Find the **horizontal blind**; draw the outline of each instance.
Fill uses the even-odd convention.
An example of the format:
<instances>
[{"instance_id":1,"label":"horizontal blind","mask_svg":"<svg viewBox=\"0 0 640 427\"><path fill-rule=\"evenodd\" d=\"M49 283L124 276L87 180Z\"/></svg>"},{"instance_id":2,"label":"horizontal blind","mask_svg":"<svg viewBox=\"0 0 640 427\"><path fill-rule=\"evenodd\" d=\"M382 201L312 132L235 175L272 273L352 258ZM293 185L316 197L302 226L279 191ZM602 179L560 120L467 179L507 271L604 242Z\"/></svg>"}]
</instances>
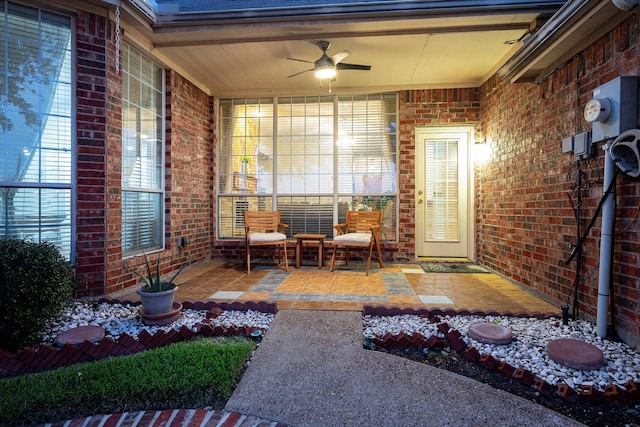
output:
<instances>
[{"instance_id":1,"label":"horizontal blind","mask_svg":"<svg viewBox=\"0 0 640 427\"><path fill-rule=\"evenodd\" d=\"M426 177L426 231L427 239L438 241L459 241L458 204L458 140L427 140L426 145L425 173Z\"/></svg>"},{"instance_id":2,"label":"horizontal blind","mask_svg":"<svg viewBox=\"0 0 640 427\"><path fill-rule=\"evenodd\" d=\"M67 260L74 261L72 247L72 154L74 148L72 130L72 85L71 18L30 7L4 1L0 6L0 119L0 209L0 236L51 242L58 247Z\"/></svg>"},{"instance_id":3,"label":"horizontal blind","mask_svg":"<svg viewBox=\"0 0 640 427\"><path fill-rule=\"evenodd\" d=\"M122 249L125 256L163 247L163 227L164 117L164 70L129 44L123 42L122 51L122 177Z\"/></svg>"}]
</instances>

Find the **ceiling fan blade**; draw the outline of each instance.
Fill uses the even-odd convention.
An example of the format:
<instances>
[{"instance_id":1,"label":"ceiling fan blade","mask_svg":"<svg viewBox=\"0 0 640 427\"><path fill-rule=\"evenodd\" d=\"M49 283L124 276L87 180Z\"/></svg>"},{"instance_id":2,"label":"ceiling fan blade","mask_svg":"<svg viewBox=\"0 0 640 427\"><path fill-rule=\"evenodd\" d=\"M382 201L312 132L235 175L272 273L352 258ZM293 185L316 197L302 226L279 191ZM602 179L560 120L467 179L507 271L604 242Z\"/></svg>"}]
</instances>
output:
<instances>
[{"instance_id":1,"label":"ceiling fan blade","mask_svg":"<svg viewBox=\"0 0 640 427\"><path fill-rule=\"evenodd\" d=\"M303 71L302 71L288 76L287 78L295 77L296 76L310 71L314 71L314 69L308 69Z\"/></svg>"},{"instance_id":2,"label":"ceiling fan blade","mask_svg":"<svg viewBox=\"0 0 640 427\"><path fill-rule=\"evenodd\" d=\"M344 51L341 51L332 56L331 58L334 64L336 64L336 65L346 58L351 52L347 50L342 50Z\"/></svg>"},{"instance_id":3,"label":"ceiling fan blade","mask_svg":"<svg viewBox=\"0 0 640 427\"><path fill-rule=\"evenodd\" d=\"M351 64L345 63L340 63L336 64L336 69L341 70L362 70L367 71L371 69L370 65Z\"/></svg>"},{"instance_id":4,"label":"ceiling fan blade","mask_svg":"<svg viewBox=\"0 0 640 427\"><path fill-rule=\"evenodd\" d=\"M296 61L308 63L312 63L312 64L315 62L306 60L295 58L288 57L285 59Z\"/></svg>"}]
</instances>

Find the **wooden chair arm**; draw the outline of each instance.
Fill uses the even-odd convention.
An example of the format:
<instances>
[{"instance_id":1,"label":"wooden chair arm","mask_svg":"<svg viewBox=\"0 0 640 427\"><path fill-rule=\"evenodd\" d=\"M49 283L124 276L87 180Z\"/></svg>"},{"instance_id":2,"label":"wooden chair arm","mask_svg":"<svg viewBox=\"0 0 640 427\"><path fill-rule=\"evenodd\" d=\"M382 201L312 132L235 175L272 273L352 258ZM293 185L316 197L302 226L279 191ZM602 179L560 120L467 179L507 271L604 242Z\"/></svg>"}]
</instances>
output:
<instances>
[{"instance_id":1,"label":"wooden chair arm","mask_svg":"<svg viewBox=\"0 0 640 427\"><path fill-rule=\"evenodd\" d=\"M346 223L340 223L342 224L337 224L332 227L337 230L339 236L340 235L345 234L345 231Z\"/></svg>"},{"instance_id":2,"label":"wooden chair arm","mask_svg":"<svg viewBox=\"0 0 640 427\"><path fill-rule=\"evenodd\" d=\"M285 233L288 226L287 224L280 223L278 229L278 231L284 234Z\"/></svg>"}]
</instances>

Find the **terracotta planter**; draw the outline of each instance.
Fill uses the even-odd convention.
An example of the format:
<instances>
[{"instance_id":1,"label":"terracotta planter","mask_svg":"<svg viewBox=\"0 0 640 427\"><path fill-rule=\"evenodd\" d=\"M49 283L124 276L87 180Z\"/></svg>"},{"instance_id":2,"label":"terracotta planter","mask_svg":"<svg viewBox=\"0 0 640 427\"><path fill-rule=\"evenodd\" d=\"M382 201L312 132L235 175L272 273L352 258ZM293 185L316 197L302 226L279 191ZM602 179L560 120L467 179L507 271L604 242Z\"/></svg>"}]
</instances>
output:
<instances>
[{"instance_id":1,"label":"terracotta planter","mask_svg":"<svg viewBox=\"0 0 640 427\"><path fill-rule=\"evenodd\" d=\"M157 292L145 292L146 286L145 287L139 288L137 292L141 299L141 301L145 311L148 315L159 315L167 313L172 310L175 293L178 287L176 286L173 288L165 291Z\"/></svg>"}]
</instances>

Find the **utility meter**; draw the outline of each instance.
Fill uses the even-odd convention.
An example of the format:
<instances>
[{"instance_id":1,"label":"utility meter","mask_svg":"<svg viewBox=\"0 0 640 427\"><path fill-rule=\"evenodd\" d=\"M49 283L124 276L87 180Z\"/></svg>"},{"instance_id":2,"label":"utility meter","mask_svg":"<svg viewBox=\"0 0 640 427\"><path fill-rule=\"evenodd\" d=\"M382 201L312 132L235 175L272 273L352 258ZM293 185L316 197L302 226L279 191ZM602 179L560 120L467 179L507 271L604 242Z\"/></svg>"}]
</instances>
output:
<instances>
[{"instance_id":1,"label":"utility meter","mask_svg":"<svg viewBox=\"0 0 640 427\"><path fill-rule=\"evenodd\" d=\"M584 117L587 122L605 122L609 117L611 113L612 107L611 100L607 98L599 99L594 98L589 101L586 105L584 109Z\"/></svg>"},{"instance_id":2,"label":"utility meter","mask_svg":"<svg viewBox=\"0 0 640 427\"><path fill-rule=\"evenodd\" d=\"M634 76L622 76L608 82L593 90L593 98L585 105L584 114L584 119L592 124L592 143L616 137L625 131L637 127L638 78Z\"/></svg>"}]
</instances>

